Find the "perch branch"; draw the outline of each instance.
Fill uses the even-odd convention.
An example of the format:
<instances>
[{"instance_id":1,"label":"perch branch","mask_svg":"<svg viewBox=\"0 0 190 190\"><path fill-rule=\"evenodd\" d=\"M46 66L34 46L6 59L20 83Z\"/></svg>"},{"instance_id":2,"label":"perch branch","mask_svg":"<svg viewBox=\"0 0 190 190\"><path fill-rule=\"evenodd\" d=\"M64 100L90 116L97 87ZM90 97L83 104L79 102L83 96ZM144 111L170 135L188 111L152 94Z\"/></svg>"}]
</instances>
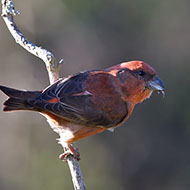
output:
<instances>
[{"instance_id":1,"label":"perch branch","mask_svg":"<svg viewBox=\"0 0 190 190\"><path fill-rule=\"evenodd\" d=\"M14 16L20 13L15 9L14 4L11 0L1 0L2 6L2 16L9 30L16 42L17 43L30 53L38 57L44 61L49 76L50 84L52 84L59 79L59 71L62 65L62 60L58 62L56 60L54 55L49 51L41 47L37 46L28 40L21 32L14 21ZM71 155L70 154L67 158L67 162L69 166L71 174L74 187L75 190L86 190L85 185L80 168L78 161ZM62 145L62 146L64 150L68 149L69 148L64 145Z\"/></svg>"},{"instance_id":2,"label":"perch branch","mask_svg":"<svg viewBox=\"0 0 190 190\"><path fill-rule=\"evenodd\" d=\"M59 79L59 69L60 71L62 60L61 62L57 62L53 54L49 51L41 47L39 47L34 44L27 39L21 32L14 21L13 15L14 16L19 14L19 12L15 9L14 4L11 0L2 0L2 16L9 30L16 42L17 43L30 53L38 57L44 61L49 75L50 82L51 84L55 82L55 81Z\"/></svg>"}]
</instances>

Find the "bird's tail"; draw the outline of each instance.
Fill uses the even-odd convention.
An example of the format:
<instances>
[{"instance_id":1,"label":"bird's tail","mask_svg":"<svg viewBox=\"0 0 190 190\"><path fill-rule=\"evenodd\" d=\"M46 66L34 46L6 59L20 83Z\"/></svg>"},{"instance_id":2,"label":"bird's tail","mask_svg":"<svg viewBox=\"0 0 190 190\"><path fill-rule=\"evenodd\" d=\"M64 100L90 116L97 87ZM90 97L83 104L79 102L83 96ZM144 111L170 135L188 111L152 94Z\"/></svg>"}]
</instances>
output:
<instances>
[{"instance_id":1,"label":"bird's tail","mask_svg":"<svg viewBox=\"0 0 190 190\"><path fill-rule=\"evenodd\" d=\"M3 111L7 111L24 110L30 110L30 109L27 103L27 100L30 99L34 98L40 94L40 91L26 91L18 90L10 88L4 86L0 86L0 90L6 94L9 98L4 102L4 106Z\"/></svg>"}]
</instances>

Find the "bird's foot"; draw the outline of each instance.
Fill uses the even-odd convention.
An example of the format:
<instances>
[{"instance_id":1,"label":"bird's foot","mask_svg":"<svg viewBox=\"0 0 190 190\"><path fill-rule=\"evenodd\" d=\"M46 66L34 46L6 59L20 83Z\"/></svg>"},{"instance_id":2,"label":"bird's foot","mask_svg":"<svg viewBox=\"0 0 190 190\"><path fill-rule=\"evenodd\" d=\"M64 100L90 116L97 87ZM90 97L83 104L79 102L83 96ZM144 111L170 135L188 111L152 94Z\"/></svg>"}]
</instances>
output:
<instances>
[{"instance_id":1,"label":"bird's foot","mask_svg":"<svg viewBox=\"0 0 190 190\"><path fill-rule=\"evenodd\" d=\"M60 154L59 158L64 161L67 161L67 157L71 155L79 161L80 159L80 154L78 150L78 148L76 148L71 144L69 144L68 147L65 148L65 152L61 154Z\"/></svg>"}]
</instances>

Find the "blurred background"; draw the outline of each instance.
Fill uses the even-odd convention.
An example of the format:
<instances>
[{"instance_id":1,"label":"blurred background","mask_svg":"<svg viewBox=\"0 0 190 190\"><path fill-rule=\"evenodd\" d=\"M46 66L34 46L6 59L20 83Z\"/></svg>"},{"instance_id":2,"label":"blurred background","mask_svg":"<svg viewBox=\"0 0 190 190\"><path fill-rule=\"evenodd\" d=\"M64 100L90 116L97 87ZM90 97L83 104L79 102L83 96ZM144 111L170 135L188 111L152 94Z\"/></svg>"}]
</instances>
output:
<instances>
[{"instance_id":1,"label":"blurred background","mask_svg":"<svg viewBox=\"0 0 190 190\"><path fill-rule=\"evenodd\" d=\"M189 0L132 0L103 0L96 0L92 1L86 0L59 0L55 1L49 0L27 0L23 1L15 0L16 8L22 13L14 19L26 37L38 45L52 51L58 60L64 57L64 65L61 71L61 76L66 76L82 70L101 69L130 60L143 60L153 66L158 72L166 87L166 98L154 93L150 99L137 106L131 118L121 127L116 129L114 133L107 131L75 143L79 148L82 158L80 163L88 190L94 190L100 189L107 190L188 190L190 186L190 152L189 148L190 142L190 102L188 98L190 91L190 80L189 76L190 68L190 21ZM51 130L46 121L40 114L23 112L7 113L2 113L2 104L7 97L0 92L0 190L50 190L73 189L68 165L57 159L62 150L61 146L56 143L57 135ZM0 84L20 89L37 90L44 88L49 84L47 73L43 62L18 46L13 39L1 17L0 22Z\"/></svg>"}]
</instances>

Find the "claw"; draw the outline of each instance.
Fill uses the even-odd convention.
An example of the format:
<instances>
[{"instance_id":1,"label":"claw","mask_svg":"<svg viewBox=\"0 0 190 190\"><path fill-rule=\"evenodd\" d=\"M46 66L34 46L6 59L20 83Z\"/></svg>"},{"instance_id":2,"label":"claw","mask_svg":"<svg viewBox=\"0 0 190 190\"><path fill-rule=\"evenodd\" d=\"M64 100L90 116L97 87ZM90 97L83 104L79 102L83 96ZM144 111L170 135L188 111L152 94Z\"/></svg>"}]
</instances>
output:
<instances>
[{"instance_id":1,"label":"claw","mask_svg":"<svg viewBox=\"0 0 190 190\"><path fill-rule=\"evenodd\" d=\"M69 152L65 152L59 155L59 159L61 159L61 160L66 162L67 161L67 157L72 154L68 151Z\"/></svg>"},{"instance_id":2,"label":"claw","mask_svg":"<svg viewBox=\"0 0 190 190\"><path fill-rule=\"evenodd\" d=\"M78 150L78 148L74 148L72 144L69 144L66 151L64 153L60 154L59 158L64 161L67 161L67 157L71 155L79 161L80 159L80 154Z\"/></svg>"}]
</instances>

